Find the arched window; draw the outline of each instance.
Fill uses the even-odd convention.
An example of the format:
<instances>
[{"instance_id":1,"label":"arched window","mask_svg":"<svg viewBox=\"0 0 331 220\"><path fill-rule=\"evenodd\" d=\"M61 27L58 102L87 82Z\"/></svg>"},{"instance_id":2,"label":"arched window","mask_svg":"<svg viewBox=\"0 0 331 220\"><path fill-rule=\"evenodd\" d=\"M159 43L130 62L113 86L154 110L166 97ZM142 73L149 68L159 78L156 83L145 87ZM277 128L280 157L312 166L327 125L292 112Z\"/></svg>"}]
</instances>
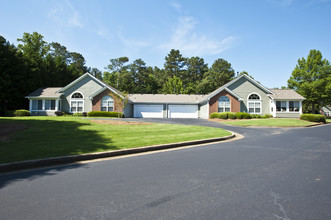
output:
<instances>
[{"instance_id":1,"label":"arched window","mask_svg":"<svg viewBox=\"0 0 331 220\"><path fill-rule=\"evenodd\" d=\"M230 112L231 109L230 108L231 104L230 106L230 99L226 96L221 96L218 101L218 112Z\"/></svg>"},{"instance_id":2,"label":"arched window","mask_svg":"<svg viewBox=\"0 0 331 220\"><path fill-rule=\"evenodd\" d=\"M83 96L80 92L76 92L72 94L71 99L79 99L83 98Z\"/></svg>"},{"instance_id":3,"label":"arched window","mask_svg":"<svg viewBox=\"0 0 331 220\"><path fill-rule=\"evenodd\" d=\"M75 92L71 95L70 104L70 112L72 113L83 112L84 110L84 99L83 95L79 92Z\"/></svg>"},{"instance_id":4,"label":"arched window","mask_svg":"<svg viewBox=\"0 0 331 220\"><path fill-rule=\"evenodd\" d=\"M248 102L247 100L249 113L254 114L261 114L262 110L261 111L262 106L260 94L259 96L257 93L253 93L248 96Z\"/></svg>"},{"instance_id":5,"label":"arched window","mask_svg":"<svg viewBox=\"0 0 331 220\"><path fill-rule=\"evenodd\" d=\"M114 109L114 102L112 97L108 95L107 95L103 97L101 103L101 111L113 111Z\"/></svg>"}]
</instances>

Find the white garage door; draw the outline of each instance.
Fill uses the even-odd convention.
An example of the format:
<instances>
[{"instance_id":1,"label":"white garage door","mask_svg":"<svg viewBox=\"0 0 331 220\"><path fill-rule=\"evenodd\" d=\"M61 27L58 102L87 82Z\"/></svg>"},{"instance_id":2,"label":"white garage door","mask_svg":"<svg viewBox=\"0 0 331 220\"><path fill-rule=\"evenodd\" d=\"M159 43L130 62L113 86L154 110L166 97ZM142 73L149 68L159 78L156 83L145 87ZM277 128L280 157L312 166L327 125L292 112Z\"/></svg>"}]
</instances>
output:
<instances>
[{"instance_id":1,"label":"white garage door","mask_svg":"<svg viewBox=\"0 0 331 220\"><path fill-rule=\"evenodd\" d=\"M139 118L163 118L163 105L134 105L134 117Z\"/></svg>"},{"instance_id":2,"label":"white garage door","mask_svg":"<svg viewBox=\"0 0 331 220\"><path fill-rule=\"evenodd\" d=\"M198 105L169 105L169 118L198 118Z\"/></svg>"}]
</instances>

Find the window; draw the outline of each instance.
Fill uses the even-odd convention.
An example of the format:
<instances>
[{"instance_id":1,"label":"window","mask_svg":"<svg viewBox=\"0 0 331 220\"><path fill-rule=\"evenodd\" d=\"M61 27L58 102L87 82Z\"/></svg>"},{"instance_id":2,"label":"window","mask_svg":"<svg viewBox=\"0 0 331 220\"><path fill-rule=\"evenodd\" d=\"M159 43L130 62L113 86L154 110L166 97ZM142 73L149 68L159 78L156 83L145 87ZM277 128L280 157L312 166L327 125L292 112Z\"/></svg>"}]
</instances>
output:
<instances>
[{"instance_id":1,"label":"window","mask_svg":"<svg viewBox=\"0 0 331 220\"><path fill-rule=\"evenodd\" d=\"M42 101L44 100L32 100L32 110L42 110Z\"/></svg>"},{"instance_id":2,"label":"window","mask_svg":"<svg viewBox=\"0 0 331 220\"><path fill-rule=\"evenodd\" d=\"M276 101L276 111L283 112L287 111L286 102L287 101Z\"/></svg>"},{"instance_id":3,"label":"window","mask_svg":"<svg viewBox=\"0 0 331 220\"><path fill-rule=\"evenodd\" d=\"M45 110L55 110L55 100L45 100Z\"/></svg>"},{"instance_id":4,"label":"window","mask_svg":"<svg viewBox=\"0 0 331 220\"><path fill-rule=\"evenodd\" d=\"M114 103L112 98L108 95L106 97L105 95L102 99L101 104L101 111L113 111Z\"/></svg>"},{"instance_id":5,"label":"window","mask_svg":"<svg viewBox=\"0 0 331 220\"><path fill-rule=\"evenodd\" d=\"M74 99L82 99L83 97L81 93L77 92L73 93L75 94L72 94L71 98Z\"/></svg>"},{"instance_id":6,"label":"window","mask_svg":"<svg viewBox=\"0 0 331 220\"><path fill-rule=\"evenodd\" d=\"M250 95L249 94L248 101L248 107L249 113L254 114L261 114L262 110L261 112L262 105L261 107L262 103L261 105L261 99L259 95L255 93L254 93Z\"/></svg>"},{"instance_id":7,"label":"window","mask_svg":"<svg viewBox=\"0 0 331 220\"><path fill-rule=\"evenodd\" d=\"M230 106L230 100L229 98L225 96L221 96L218 101L218 112L230 112L231 109L230 108L231 104Z\"/></svg>"},{"instance_id":8,"label":"window","mask_svg":"<svg viewBox=\"0 0 331 220\"><path fill-rule=\"evenodd\" d=\"M83 96L80 92L76 92L72 94L70 104L70 112L72 113L83 112L84 110L83 105L84 107L84 103Z\"/></svg>"},{"instance_id":9,"label":"window","mask_svg":"<svg viewBox=\"0 0 331 220\"><path fill-rule=\"evenodd\" d=\"M299 110L299 101L289 101L289 111L292 112L298 112Z\"/></svg>"}]
</instances>

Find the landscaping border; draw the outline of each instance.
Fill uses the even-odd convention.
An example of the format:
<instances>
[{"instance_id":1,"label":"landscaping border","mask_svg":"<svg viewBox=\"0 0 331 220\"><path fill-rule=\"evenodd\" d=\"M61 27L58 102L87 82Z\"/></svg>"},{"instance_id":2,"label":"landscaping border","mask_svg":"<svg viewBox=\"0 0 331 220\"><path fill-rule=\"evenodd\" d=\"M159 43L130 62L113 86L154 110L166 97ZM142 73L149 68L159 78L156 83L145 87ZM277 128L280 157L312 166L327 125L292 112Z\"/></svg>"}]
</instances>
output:
<instances>
[{"instance_id":1,"label":"landscaping border","mask_svg":"<svg viewBox=\"0 0 331 220\"><path fill-rule=\"evenodd\" d=\"M32 160L17 162L8 163L0 164L0 173L3 172L15 171L19 170L50 166L76 162L81 161L96 159L111 157L127 155L146 152L153 151L168 149L201 144L209 143L227 140L234 138L236 135L231 132L233 134L228 136L223 137L206 139L191 141L182 142L166 144L156 145L141 147L120 150L92 153L77 155L66 156Z\"/></svg>"}]
</instances>

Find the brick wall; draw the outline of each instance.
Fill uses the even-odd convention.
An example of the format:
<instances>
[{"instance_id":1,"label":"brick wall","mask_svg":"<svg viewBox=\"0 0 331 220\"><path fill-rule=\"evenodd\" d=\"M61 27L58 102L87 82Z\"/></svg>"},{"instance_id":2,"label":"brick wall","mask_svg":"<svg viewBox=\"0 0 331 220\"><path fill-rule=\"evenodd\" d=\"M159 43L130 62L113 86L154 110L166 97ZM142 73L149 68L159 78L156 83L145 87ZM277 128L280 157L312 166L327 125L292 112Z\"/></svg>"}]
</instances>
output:
<instances>
[{"instance_id":1,"label":"brick wall","mask_svg":"<svg viewBox=\"0 0 331 220\"><path fill-rule=\"evenodd\" d=\"M240 102L233 96L225 90L222 91L210 99L209 104L209 114L216 112L218 112L218 99L222 96L226 96L230 99L231 107L231 112L240 112Z\"/></svg>"},{"instance_id":2,"label":"brick wall","mask_svg":"<svg viewBox=\"0 0 331 220\"><path fill-rule=\"evenodd\" d=\"M123 112L123 109L122 100L119 98L112 92L108 89L106 89L106 90L102 92L93 98L92 103L92 111L101 111L101 101L104 96L108 95L112 97L114 101L114 112Z\"/></svg>"}]
</instances>

